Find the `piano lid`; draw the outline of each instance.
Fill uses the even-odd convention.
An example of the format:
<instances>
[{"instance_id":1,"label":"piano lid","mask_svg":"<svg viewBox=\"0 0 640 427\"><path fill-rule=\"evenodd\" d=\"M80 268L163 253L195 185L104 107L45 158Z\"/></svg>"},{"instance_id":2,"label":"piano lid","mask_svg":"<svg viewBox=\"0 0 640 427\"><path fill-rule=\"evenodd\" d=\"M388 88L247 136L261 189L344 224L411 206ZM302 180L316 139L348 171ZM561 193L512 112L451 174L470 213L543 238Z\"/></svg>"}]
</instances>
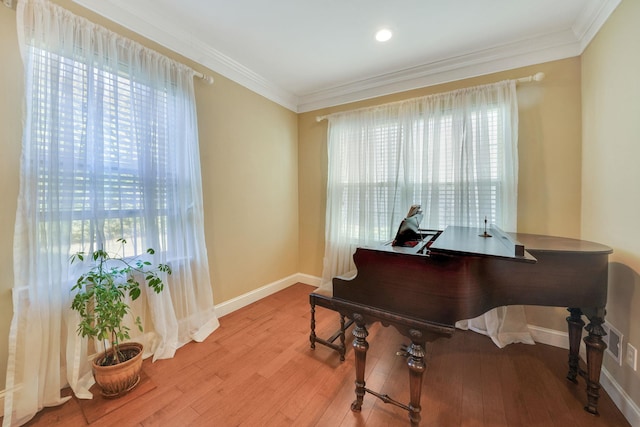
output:
<instances>
[{"instance_id":1,"label":"piano lid","mask_svg":"<svg viewBox=\"0 0 640 427\"><path fill-rule=\"evenodd\" d=\"M524 246L497 227L491 226L486 232L487 236L484 229L480 228L456 226L448 226L442 233L433 243L430 248L430 253L436 254L461 255L470 255L502 258L519 261L535 263L536 259L526 251Z\"/></svg>"}]
</instances>

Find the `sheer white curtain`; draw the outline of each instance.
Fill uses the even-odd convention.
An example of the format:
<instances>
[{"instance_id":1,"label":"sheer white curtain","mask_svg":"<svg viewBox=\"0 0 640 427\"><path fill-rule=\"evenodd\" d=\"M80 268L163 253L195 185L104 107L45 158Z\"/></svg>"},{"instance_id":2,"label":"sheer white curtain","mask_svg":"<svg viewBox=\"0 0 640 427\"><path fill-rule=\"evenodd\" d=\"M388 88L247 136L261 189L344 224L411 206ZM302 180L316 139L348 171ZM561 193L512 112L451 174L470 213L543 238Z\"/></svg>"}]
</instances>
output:
<instances>
[{"instance_id":1,"label":"sheer white curtain","mask_svg":"<svg viewBox=\"0 0 640 427\"><path fill-rule=\"evenodd\" d=\"M352 255L358 246L376 245L393 238L401 221L412 204L421 204L424 214L422 228L443 229L448 225L483 226L485 219L507 231L516 231L518 159L517 155L518 116L515 81L497 83L336 114L328 115L328 170L325 251L322 283L327 286L333 276L354 274ZM503 346L511 342L533 342L526 326L523 306L499 308L470 321L459 322L458 327L469 328L490 335L497 345Z\"/></svg>"},{"instance_id":2,"label":"sheer white curtain","mask_svg":"<svg viewBox=\"0 0 640 427\"><path fill-rule=\"evenodd\" d=\"M43 0L20 0L17 9L18 36L25 69L25 110L20 188L14 240L14 314L10 332L4 426L24 424L41 408L62 403L59 390L68 383L79 397L90 398L89 388L93 382L86 356L94 347L76 335L76 314L70 310L70 288L78 271L70 271L69 254L103 247L110 252L122 251L115 241L122 237L128 241L124 256L140 255L150 246L156 250L153 261L171 264L174 273L164 278L167 285L161 294L147 292L133 306L134 315L142 317L145 334L131 337L145 345L145 356L152 354L155 359L172 357L178 348L191 340L202 341L219 325L214 309L203 229L203 209L198 139L192 70Z\"/></svg>"}]
</instances>

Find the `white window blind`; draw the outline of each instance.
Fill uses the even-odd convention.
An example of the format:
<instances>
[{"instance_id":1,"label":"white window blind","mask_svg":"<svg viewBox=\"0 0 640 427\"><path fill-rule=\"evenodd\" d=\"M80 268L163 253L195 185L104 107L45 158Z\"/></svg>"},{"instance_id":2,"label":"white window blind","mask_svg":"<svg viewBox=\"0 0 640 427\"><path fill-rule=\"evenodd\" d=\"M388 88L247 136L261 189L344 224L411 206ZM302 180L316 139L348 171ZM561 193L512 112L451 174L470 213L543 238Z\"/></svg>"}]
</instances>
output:
<instances>
[{"instance_id":1,"label":"white window blind","mask_svg":"<svg viewBox=\"0 0 640 427\"><path fill-rule=\"evenodd\" d=\"M56 212L70 222L71 241L70 254L83 249L86 242L93 242L109 251L117 251L122 248L117 242L118 237L127 236L133 253L144 251L144 217L152 219L151 223L159 233L166 231L167 211L167 187L175 183L167 164L171 151L163 126L154 126L170 114L166 93L139 82L133 81L117 73L88 66L72 59L34 48L32 53L43 67L55 72L40 75L36 78L49 80L46 84L36 85L34 108L41 110L33 116L41 118L34 136L39 154L37 164L38 206L44 228L57 223L46 220L52 214L48 207L54 200L63 208ZM58 132L49 132L51 116L57 121ZM165 239L158 238L156 250L164 250ZM149 112L145 121L134 115ZM102 101L97 104L89 105L94 96ZM51 93L56 86L66 88L60 92Z\"/></svg>"},{"instance_id":2,"label":"white window blind","mask_svg":"<svg viewBox=\"0 0 640 427\"><path fill-rule=\"evenodd\" d=\"M407 129L396 122L383 123L362 131L368 147L362 152L353 150L354 141L347 136L341 139L336 148L340 152L337 156L344 160L337 165L339 179L333 183L332 190L342 194L342 231L353 241L384 241L389 239L397 229L402 214L413 204L421 204L426 212L432 212L431 218L425 218L426 227L439 229L462 222L470 226L481 226L485 217L490 224L498 221L497 207L500 202L501 182L500 159L503 155L502 144L499 135L504 134L504 123L497 107L485 111L481 122L478 111L470 114L463 141L460 135L455 135L452 115L444 115L438 118L416 119ZM370 228L362 227L361 222L348 220L365 214L375 225ZM417 142L407 149L403 145L407 139ZM362 156L370 158L370 162L363 162Z\"/></svg>"},{"instance_id":3,"label":"white window blind","mask_svg":"<svg viewBox=\"0 0 640 427\"><path fill-rule=\"evenodd\" d=\"M515 97L515 82L502 82L497 84L478 87L347 112L329 115L327 201L324 282L353 268L351 256L357 246L374 245L392 239L411 205L421 204L424 216L421 228L442 229L449 225L482 227L485 221L514 231L517 205L517 103Z\"/></svg>"}]
</instances>

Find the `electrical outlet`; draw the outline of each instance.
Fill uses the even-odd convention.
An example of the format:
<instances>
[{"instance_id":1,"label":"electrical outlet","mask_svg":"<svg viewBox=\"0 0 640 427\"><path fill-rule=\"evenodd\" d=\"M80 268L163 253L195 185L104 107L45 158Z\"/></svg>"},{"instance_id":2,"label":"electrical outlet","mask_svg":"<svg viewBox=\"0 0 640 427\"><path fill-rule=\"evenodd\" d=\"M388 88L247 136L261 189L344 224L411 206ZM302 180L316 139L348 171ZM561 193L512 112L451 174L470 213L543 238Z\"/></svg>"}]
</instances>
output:
<instances>
[{"instance_id":1,"label":"electrical outlet","mask_svg":"<svg viewBox=\"0 0 640 427\"><path fill-rule=\"evenodd\" d=\"M626 361L628 365L632 367L635 370L633 371L637 370L637 352L636 348L629 343L627 343Z\"/></svg>"},{"instance_id":2,"label":"electrical outlet","mask_svg":"<svg viewBox=\"0 0 640 427\"><path fill-rule=\"evenodd\" d=\"M622 346L623 336L616 328L606 322L602 325L605 330L606 334L603 338L604 341L607 345L606 351L621 367L623 362L622 353Z\"/></svg>"}]
</instances>

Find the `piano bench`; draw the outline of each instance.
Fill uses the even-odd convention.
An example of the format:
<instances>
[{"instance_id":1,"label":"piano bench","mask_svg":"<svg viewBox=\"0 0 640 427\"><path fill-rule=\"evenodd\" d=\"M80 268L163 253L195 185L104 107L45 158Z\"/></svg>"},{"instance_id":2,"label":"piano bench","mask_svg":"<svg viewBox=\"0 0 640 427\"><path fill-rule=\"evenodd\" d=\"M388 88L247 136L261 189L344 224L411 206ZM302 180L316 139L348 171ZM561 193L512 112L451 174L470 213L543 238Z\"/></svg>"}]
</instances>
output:
<instances>
[{"instance_id":1,"label":"piano bench","mask_svg":"<svg viewBox=\"0 0 640 427\"><path fill-rule=\"evenodd\" d=\"M346 347L345 344L345 331L353 324L353 320L349 320L345 323L345 316L340 313L340 327L331 337L324 339L317 336L315 332L315 307L319 306L330 310L334 310L332 303L332 298L329 291L319 288L309 295L310 311L310 341L311 349L315 349L315 344L318 343L328 347L338 352L340 356L341 361L345 360ZM334 343L339 337L340 339L338 344Z\"/></svg>"}]
</instances>

